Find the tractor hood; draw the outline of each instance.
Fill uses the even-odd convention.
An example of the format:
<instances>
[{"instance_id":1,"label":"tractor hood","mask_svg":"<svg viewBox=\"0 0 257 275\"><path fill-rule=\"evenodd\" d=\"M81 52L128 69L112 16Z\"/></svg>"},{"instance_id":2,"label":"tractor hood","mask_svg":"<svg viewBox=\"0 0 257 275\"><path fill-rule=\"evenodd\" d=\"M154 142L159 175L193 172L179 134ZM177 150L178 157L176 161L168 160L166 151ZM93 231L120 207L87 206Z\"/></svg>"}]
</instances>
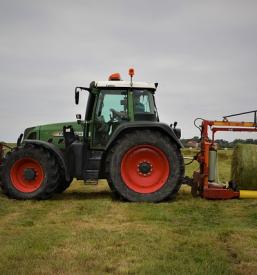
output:
<instances>
[{"instance_id":1,"label":"tractor hood","mask_svg":"<svg viewBox=\"0 0 257 275\"><path fill-rule=\"evenodd\" d=\"M27 139L42 140L48 142L50 142L61 148L65 147L64 146L63 133L63 126L67 126L71 125L73 127L75 134L82 138L83 134L83 130L82 125L77 123L77 121L74 121L70 122L63 122L50 124L40 125L33 127L32 127L25 129L24 133L23 140Z\"/></svg>"}]
</instances>

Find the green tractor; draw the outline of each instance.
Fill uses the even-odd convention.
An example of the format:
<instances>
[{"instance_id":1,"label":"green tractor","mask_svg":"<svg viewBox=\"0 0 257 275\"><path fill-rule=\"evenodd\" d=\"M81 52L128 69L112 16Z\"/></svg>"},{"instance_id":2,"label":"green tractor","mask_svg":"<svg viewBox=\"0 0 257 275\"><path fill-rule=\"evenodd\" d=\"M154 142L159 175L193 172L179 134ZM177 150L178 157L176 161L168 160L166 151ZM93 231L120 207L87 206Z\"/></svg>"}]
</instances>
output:
<instances>
[{"instance_id":1,"label":"green tractor","mask_svg":"<svg viewBox=\"0 0 257 275\"><path fill-rule=\"evenodd\" d=\"M75 101L78 105L80 92L85 91L89 93L85 116L82 121L81 115L77 115L77 126L71 123L63 126L63 148L60 147L60 142L51 137L45 140L35 134L31 136L27 135L28 132L33 133L33 129L25 130L25 138L3 159L1 167L1 178L3 191L11 198L20 199L47 199L57 192L61 192L68 187L73 178L80 180L96 180L106 178L113 193L125 200L132 201L158 202L175 196L181 185L184 174L184 164L181 152L180 129L159 122L154 96L158 83L133 82L134 70L129 69L130 81L122 81L119 74L114 74L110 76L108 81L92 81L89 88L81 87L75 87ZM83 136L78 136L76 126L83 130Z\"/></svg>"}]
</instances>

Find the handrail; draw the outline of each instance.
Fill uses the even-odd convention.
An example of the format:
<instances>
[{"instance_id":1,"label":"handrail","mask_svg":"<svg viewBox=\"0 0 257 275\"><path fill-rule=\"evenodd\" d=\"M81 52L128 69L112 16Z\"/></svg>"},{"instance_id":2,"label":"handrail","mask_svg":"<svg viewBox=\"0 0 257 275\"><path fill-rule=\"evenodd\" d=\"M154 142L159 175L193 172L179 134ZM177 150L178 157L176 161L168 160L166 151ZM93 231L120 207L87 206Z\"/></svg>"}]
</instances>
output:
<instances>
[{"instance_id":1,"label":"handrail","mask_svg":"<svg viewBox=\"0 0 257 275\"><path fill-rule=\"evenodd\" d=\"M244 112L235 114L227 115L228 116L223 116L223 119L226 120L227 120L228 117L240 116L241 115L253 113L254 115L254 124L256 128L257 126L257 110L253 110L253 111Z\"/></svg>"}]
</instances>

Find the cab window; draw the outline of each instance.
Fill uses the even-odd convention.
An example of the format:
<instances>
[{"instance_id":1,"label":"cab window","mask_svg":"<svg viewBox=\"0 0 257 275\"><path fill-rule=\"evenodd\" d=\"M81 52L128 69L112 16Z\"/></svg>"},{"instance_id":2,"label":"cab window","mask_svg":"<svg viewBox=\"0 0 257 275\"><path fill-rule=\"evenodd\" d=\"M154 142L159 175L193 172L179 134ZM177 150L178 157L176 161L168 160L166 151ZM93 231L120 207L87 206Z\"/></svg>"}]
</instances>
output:
<instances>
[{"instance_id":1,"label":"cab window","mask_svg":"<svg viewBox=\"0 0 257 275\"><path fill-rule=\"evenodd\" d=\"M134 90L133 93L134 116L134 117L136 121L144 120L153 121L157 121L158 119L157 113L154 102L153 95L150 91L146 90Z\"/></svg>"},{"instance_id":2,"label":"cab window","mask_svg":"<svg viewBox=\"0 0 257 275\"><path fill-rule=\"evenodd\" d=\"M117 127L121 123L127 121L127 115L128 109L127 111L128 106L127 101L127 91L121 90L102 90L99 94L99 96L96 108L96 112L94 122L94 134L93 143L94 147L99 147L101 148L105 146L113 132Z\"/></svg>"}]
</instances>

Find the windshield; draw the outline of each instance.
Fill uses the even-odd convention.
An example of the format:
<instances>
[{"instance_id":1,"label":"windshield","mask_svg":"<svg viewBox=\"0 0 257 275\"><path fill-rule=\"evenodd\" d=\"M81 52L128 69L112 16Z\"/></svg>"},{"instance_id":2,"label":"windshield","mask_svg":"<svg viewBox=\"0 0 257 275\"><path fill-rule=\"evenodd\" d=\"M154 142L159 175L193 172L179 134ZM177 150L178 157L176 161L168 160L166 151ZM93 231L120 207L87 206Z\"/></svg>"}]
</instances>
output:
<instances>
[{"instance_id":1,"label":"windshield","mask_svg":"<svg viewBox=\"0 0 257 275\"><path fill-rule=\"evenodd\" d=\"M120 113L125 117L127 116L127 91L113 90L102 90L100 94L99 95L98 104L97 108L96 113L98 117L102 116L103 120L107 123L109 121L112 115L113 110Z\"/></svg>"}]
</instances>

